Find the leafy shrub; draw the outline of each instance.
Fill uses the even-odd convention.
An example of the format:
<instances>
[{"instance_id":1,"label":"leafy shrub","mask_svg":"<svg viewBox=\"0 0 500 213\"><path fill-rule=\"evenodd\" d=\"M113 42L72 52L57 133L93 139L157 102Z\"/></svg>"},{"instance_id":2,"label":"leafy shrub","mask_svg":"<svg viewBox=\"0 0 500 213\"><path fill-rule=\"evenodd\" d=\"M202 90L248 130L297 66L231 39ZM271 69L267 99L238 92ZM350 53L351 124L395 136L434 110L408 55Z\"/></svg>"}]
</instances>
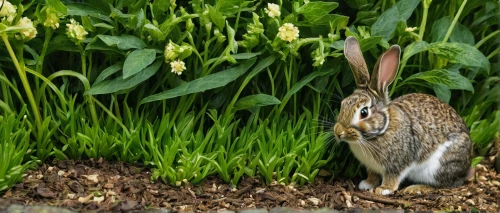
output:
<instances>
[{"instance_id":1,"label":"leafy shrub","mask_svg":"<svg viewBox=\"0 0 500 213\"><path fill-rule=\"evenodd\" d=\"M92 0L78 1L37 0L24 5L19 1L5 2L0 29L4 48L0 49L3 62L0 71L0 108L6 114L19 114L18 108L29 104L27 124L32 131L37 158L43 161L53 157L67 159L103 157L110 160L139 161L153 167L153 180L159 178L176 186L184 181L200 182L208 175L217 174L225 181L236 185L242 175L262 177L265 182L304 183L313 180L321 167L331 169L336 175L359 176L360 166L343 144L331 143L330 129L340 106L339 99L351 93L354 88L352 73L343 56L343 39L348 36L357 36L370 69L383 50L396 43L403 47L400 71L389 91L393 97L412 92L430 93L453 106L466 121L479 154L485 154L498 129L487 124L498 122L499 42L498 4L495 0L475 1L460 0L442 1L420 0L286 1L279 2L234 0L222 1L207 0L178 1L162 0L134 2L130 1Z\"/></svg>"}]
</instances>

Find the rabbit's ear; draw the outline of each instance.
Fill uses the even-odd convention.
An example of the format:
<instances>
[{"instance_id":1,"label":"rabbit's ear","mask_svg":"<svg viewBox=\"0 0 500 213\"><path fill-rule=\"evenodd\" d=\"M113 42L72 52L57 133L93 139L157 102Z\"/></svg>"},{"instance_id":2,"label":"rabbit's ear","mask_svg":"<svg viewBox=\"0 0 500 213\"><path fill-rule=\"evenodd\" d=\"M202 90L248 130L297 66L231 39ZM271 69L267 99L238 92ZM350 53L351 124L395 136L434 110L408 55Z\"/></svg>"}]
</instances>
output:
<instances>
[{"instance_id":1,"label":"rabbit's ear","mask_svg":"<svg viewBox=\"0 0 500 213\"><path fill-rule=\"evenodd\" d=\"M394 80L398 70L400 59L400 54L401 50L399 45L393 45L386 51L380 56L376 64L372 73L372 78L370 84L370 88L376 91L380 98L382 98L388 101L388 87Z\"/></svg>"},{"instance_id":2,"label":"rabbit's ear","mask_svg":"<svg viewBox=\"0 0 500 213\"><path fill-rule=\"evenodd\" d=\"M367 88L370 78L365 60L361 51L360 46L356 38L352 36L346 38L344 46L344 54L347 59L352 70L355 81L358 88Z\"/></svg>"}]
</instances>

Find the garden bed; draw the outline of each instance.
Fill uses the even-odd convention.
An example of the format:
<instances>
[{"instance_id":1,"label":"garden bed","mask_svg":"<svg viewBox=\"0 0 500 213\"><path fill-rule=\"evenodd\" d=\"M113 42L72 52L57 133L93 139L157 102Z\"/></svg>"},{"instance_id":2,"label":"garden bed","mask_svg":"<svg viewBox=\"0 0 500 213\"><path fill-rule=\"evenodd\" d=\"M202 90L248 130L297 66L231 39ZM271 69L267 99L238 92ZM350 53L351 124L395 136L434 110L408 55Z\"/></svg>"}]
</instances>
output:
<instances>
[{"instance_id":1,"label":"garden bed","mask_svg":"<svg viewBox=\"0 0 500 213\"><path fill-rule=\"evenodd\" d=\"M136 165L109 162L100 160L76 161L55 161L49 164L45 164L36 170L28 171L23 182L16 185L1 196L4 209L10 203L30 205L45 204L64 207L80 211L88 210L109 211L140 210L159 208L199 212L226 209L230 210L254 208L267 209L275 207L291 207L297 209L316 209L325 207L340 210L351 210L355 208L368 209L404 209L416 211L442 210L494 212L499 211L500 197L500 177L491 166L492 158L483 160L476 168L476 175L462 187L451 189L443 189L427 193L410 195L399 191L394 195L386 197L382 196L376 196L370 192L362 192L349 187L351 180L323 176L316 178L315 184L307 184L303 186L287 186L279 184L264 185L259 179L245 177L238 185L238 189L234 189L228 184L213 176L197 185L184 184L178 188L165 184L160 181L155 183L150 182L151 173L146 168ZM360 180L352 180L356 184Z\"/></svg>"}]
</instances>

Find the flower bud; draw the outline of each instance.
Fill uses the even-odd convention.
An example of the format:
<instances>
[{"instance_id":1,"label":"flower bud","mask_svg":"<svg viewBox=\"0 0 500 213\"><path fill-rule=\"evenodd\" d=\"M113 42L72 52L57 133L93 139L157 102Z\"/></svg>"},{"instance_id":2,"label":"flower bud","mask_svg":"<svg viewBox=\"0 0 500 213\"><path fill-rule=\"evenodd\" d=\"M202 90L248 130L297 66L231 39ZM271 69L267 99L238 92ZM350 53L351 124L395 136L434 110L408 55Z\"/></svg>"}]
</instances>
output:
<instances>
[{"instance_id":1,"label":"flower bud","mask_svg":"<svg viewBox=\"0 0 500 213\"><path fill-rule=\"evenodd\" d=\"M9 24L12 22L17 15L17 7L11 4L9 1L5 0L0 0L0 4L4 3L3 4L2 7L0 11L0 17L2 17L2 20L6 19Z\"/></svg>"},{"instance_id":2,"label":"flower bud","mask_svg":"<svg viewBox=\"0 0 500 213\"><path fill-rule=\"evenodd\" d=\"M25 28L20 31L19 35L14 36L17 38L17 39L27 41L32 39L36 37L37 33L37 31L33 24L32 20L27 17L24 17L20 19L16 26Z\"/></svg>"}]
</instances>

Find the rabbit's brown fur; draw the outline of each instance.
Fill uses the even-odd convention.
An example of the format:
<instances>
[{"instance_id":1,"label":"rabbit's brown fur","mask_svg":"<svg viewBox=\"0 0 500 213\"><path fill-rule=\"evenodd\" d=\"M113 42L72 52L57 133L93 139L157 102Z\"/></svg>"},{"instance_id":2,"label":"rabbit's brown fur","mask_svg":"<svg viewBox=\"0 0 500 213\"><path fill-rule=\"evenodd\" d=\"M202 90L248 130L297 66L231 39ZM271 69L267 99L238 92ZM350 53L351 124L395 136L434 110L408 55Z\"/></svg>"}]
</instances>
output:
<instances>
[{"instance_id":1,"label":"rabbit's brown fur","mask_svg":"<svg viewBox=\"0 0 500 213\"><path fill-rule=\"evenodd\" d=\"M379 58L370 79L367 68L357 41L354 37L348 37L345 42L345 55L351 65L356 81L357 89L341 102L341 109L334 127L334 133L337 139L348 142L352 152L367 168L368 177L358 185L362 189L376 188L375 193L384 195L393 193L404 179L408 179L413 182L434 187L456 187L462 185L470 170L472 142L469 135L469 131L462 119L451 106L430 95L417 93L404 95L391 101L388 96L387 88L394 79L398 68L400 52L399 46L394 45Z\"/></svg>"}]
</instances>

